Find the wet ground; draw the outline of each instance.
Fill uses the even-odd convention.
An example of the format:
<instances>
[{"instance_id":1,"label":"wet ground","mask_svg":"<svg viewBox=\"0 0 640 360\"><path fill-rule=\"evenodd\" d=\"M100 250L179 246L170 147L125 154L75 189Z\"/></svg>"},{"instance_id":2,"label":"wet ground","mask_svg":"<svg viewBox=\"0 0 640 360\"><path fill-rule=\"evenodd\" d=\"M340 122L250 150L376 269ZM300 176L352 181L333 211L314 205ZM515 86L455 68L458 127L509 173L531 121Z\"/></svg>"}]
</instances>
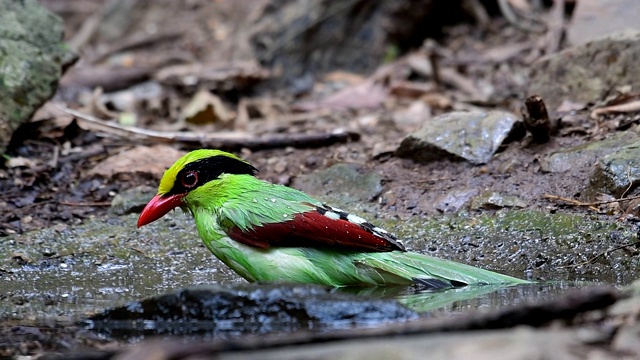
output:
<instances>
[{"instance_id":1,"label":"wet ground","mask_svg":"<svg viewBox=\"0 0 640 360\"><path fill-rule=\"evenodd\" d=\"M38 329L38 339L56 343L63 340L71 350L97 344L140 342L153 334L165 336L169 328L171 336L186 336L191 340L212 337L222 339L256 331L256 323L222 318L189 325L174 323L174 314L157 321L157 312L149 315L156 320L143 323L110 321L97 326L91 322L78 322L112 308L191 286L214 284L229 286L247 283L212 256L198 239L191 219L180 212L175 212L156 224L135 230L136 215L96 219L62 231L48 229L9 238L3 247L1 268L4 294L0 302L0 315L6 325L5 329ZM342 289L338 292L359 296L362 302L368 299L395 300L426 317L447 317L477 311L489 311L526 304L560 299L570 290L598 284L628 284L637 271L629 253L617 251L590 262L591 257L606 251L612 235L630 238L632 229L592 217L565 214L552 220L546 213L515 210L492 214L466 215L404 221L388 220L384 224L405 239L407 247L419 252L460 261L520 277L538 280L537 284L507 287L479 286L439 292L420 291L414 288ZM361 328L388 322L388 318L356 323L352 317L345 325L339 321L308 323L301 327L313 332L323 332L331 329L357 326ZM292 332L291 321L273 319L268 321L270 332ZM27 341L29 336L14 334L13 341ZM51 350L61 350L58 345L42 345ZM548 223L544 227L546 231L540 232L541 223ZM591 242L583 241L587 234Z\"/></svg>"}]
</instances>

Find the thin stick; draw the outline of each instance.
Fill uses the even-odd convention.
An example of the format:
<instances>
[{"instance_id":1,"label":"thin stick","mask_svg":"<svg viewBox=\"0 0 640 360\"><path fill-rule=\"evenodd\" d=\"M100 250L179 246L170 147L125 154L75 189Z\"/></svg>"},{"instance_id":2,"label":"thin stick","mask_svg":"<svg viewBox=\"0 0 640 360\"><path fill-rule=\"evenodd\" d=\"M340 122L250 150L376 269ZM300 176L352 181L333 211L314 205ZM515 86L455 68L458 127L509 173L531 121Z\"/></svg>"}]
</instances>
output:
<instances>
[{"instance_id":1,"label":"thin stick","mask_svg":"<svg viewBox=\"0 0 640 360\"><path fill-rule=\"evenodd\" d=\"M95 117L61 106L57 106L60 110L90 124L94 129L110 133L123 138L131 138L132 136L157 142L175 142L203 147L210 147L222 149L235 150L245 148L252 150L260 150L286 147L291 146L299 148L312 148L359 140L360 134L352 132L342 131L328 133L308 134L293 134L274 136L269 136L261 138L252 137L239 132L231 132L224 134L205 134L189 132L163 132L133 127L127 127L112 123L108 123Z\"/></svg>"},{"instance_id":2,"label":"thin stick","mask_svg":"<svg viewBox=\"0 0 640 360\"><path fill-rule=\"evenodd\" d=\"M558 200L563 201L568 203L568 205L579 206L591 207L595 206L619 202L632 200L640 198L640 195L633 196L625 198L621 198L612 200L592 202L587 203L583 202L577 200L549 194L544 194L544 198L552 200Z\"/></svg>"},{"instance_id":3,"label":"thin stick","mask_svg":"<svg viewBox=\"0 0 640 360\"><path fill-rule=\"evenodd\" d=\"M621 198L624 198L627 193L631 188L633 184L633 182L631 179L630 170L630 166L628 166L627 169L627 177L629 184L628 186L623 193L622 192Z\"/></svg>"},{"instance_id":4,"label":"thin stick","mask_svg":"<svg viewBox=\"0 0 640 360\"><path fill-rule=\"evenodd\" d=\"M511 25L521 30L530 32L541 33L546 30L545 26L538 21L539 20L527 19L525 16L524 19L520 19L513 9L511 7L508 0L498 0L499 9L503 15Z\"/></svg>"},{"instance_id":5,"label":"thin stick","mask_svg":"<svg viewBox=\"0 0 640 360\"><path fill-rule=\"evenodd\" d=\"M97 64L113 54L133 50L139 48L157 44L157 43L175 41L179 40L183 35L183 33L177 32L166 32L168 33L163 33L147 35L140 38L127 39L119 43L113 45L109 48L101 52L100 52L89 60L93 64Z\"/></svg>"},{"instance_id":6,"label":"thin stick","mask_svg":"<svg viewBox=\"0 0 640 360\"><path fill-rule=\"evenodd\" d=\"M548 16L548 23L547 21L548 30L546 36L546 44L547 42L546 54L551 54L555 53L560 49L565 27L564 21L565 9L565 0L555 0L553 3L552 8Z\"/></svg>"},{"instance_id":7,"label":"thin stick","mask_svg":"<svg viewBox=\"0 0 640 360\"><path fill-rule=\"evenodd\" d=\"M595 119L602 115L614 113L622 113L635 112L640 111L640 100L637 100L626 103L609 106L601 107L593 110L590 115L591 118Z\"/></svg>"},{"instance_id":8,"label":"thin stick","mask_svg":"<svg viewBox=\"0 0 640 360\"><path fill-rule=\"evenodd\" d=\"M89 207L110 206L111 206L111 202L88 202L80 203L76 202L58 201L58 204L68 206Z\"/></svg>"},{"instance_id":9,"label":"thin stick","mask_svg":"<svg viewBox=\"0 0 640 360\"><path fill-rule=\"evenodd\" d=\"M70 162L76 162L80 160L84 159L98 155L103 154L107 155L108 153L104 147L100 145L95 145L88 148L81 152L72 154L62 158L59 158L56 162L56 166L60 166L62 164ZM47 170L51 167L51 164L44 164L33 168L33 172L41 172Z\"/></svg>"}]
</instances>

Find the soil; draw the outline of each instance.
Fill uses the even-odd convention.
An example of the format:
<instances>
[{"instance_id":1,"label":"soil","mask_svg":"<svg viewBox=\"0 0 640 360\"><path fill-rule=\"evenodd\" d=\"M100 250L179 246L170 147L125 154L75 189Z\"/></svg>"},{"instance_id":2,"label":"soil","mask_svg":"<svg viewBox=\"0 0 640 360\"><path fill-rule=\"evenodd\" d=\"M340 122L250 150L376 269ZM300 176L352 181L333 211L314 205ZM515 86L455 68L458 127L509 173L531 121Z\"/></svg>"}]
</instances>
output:
<instances>
[{"instance_id":1,"label":"soil","mask_svg":"<svg viewBox=\"0 0 640 360\"><path fill-rule=\"evenodd\" d=\"M292 98L289 92L271 88L256 95L238 93L222 97L229 105L246 96L252 101L275 103L262 108L263 113L247 127L259 136L330 132L341 128L357 134L360 140L308 149L288 147L253 152L244 148L239 152L260 169L260 176L272 182L289 184L298 176L342 162L362 164L362 169L371 169L383 175L385 182L382 198L374 201L387 207L385 213L395 213L399 218L434 215L441 212L434 207L435 200L454 189L490 190L525 198L531 207L543 209L553 205L543 198L544 193L572 197L580 195L587 183L585 169L576 169L572 174L551 174L540 172L538 159L559 149L584 143L604 133L594 134L589 125L581 131L555 137L545 144L533 144L529 137L505 145L504 150L485 166L475 166L466 162L445 159L425 164L395 157L393 151L403 137L421 125L415 119L407 123L397 120L417 99L410 97L388 95L377 109L340 109L320 114L312 112L304 116L279 108L284 104L297 104L301 100L314 102L351 81L364 81L363 75L334 72L333 77L319 74L312 91L301 99ZM0 234L5 235L54 226L73 226L87 218L104 216L115 193L140 185L156 186L160 174L150 174L137 171L106 177L86 174L97 162L141 143L118 136L80 127L68 117L57 114L26 125L17 136L17 145L7 155L27 159L24 165L0 169ZM441 84L435 94L427 97L432 115L459 108L506 109L518 113L526 94L527 66L542 54L536 45L539 35L516 30L500 18L494 18L484 29L468 23L444 28L441 48L449 53L445 62L455 62L464 77L483 86L493 86L489 96L481 101L465 92L464 88ZM152 129L175 128L202 132L228 130L215 124L196 125L188 123L178 124L167 107L161 107L162 117L147 108L141 110L140 121ZM67 37L72 40L89 9L66 6L61 1L44 2L64 17L68 27ZM176 50L184 44L185 39L173 47L166 43L144 48L138 53L124 54L138 59L161 58L163 53ZM153 101L183 104L192 92L184 89L171 89ZM91 94L85 90L72 86L63 86L52 102L76 107L77 102L65 100L66 94L73 91ZM82 50L90 58L104 48L106 35L100 35ZM499 62L487 55L518 46L527 49ZM414 73L402 76L421 85L427 80ZM216 50L198 42L198 53L209 54ZM187 18L196 11L185 11L180 14L182 22L199 20ZM184 150L194 148L192 143L173 143L174 147ZM136 16L143 17L150 12L145 8ZM159 7L152 9L165 15ZM85 66L85 70L100 66ZM188 31L185 36L196 36Z\"/></svg>"}]
</instances>

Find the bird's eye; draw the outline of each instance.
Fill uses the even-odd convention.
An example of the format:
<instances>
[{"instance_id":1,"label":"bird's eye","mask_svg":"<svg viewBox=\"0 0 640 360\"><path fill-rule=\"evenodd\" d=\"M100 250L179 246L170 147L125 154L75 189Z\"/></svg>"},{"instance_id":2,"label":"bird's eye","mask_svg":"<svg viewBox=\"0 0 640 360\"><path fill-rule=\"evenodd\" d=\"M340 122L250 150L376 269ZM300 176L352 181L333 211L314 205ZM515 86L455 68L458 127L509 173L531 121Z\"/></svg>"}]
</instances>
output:
<instances>
[{"instance_id":1,"label":"bird's eye","mask_svg":"<svg viewBox=\"0 0 640 360\"><path fill-rule=\"evenodd\" d=\"M193 171L191 171L182 176L182 177L181 181L183 186L187 188L191 188L195 186L197 184L198 180L198 176L197 172Z\"/></svg>"}]
</instances>

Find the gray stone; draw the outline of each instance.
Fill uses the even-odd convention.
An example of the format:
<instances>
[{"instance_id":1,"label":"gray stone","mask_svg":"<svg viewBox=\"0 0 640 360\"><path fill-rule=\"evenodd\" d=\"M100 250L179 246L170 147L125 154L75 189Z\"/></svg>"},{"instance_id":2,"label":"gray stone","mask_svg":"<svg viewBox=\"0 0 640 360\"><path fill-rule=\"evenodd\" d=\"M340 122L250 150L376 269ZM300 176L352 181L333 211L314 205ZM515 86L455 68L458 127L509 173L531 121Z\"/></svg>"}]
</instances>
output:
<instances>
[{"instance_id":1,"label":"gray stone","mask_svg":"<svg viewBox=\"0 0 640 360\"><path fill-rule=\"evenodd\" d=\"M316 72L322 73L337 68L347 71L362 73L372 72L388 57L390 46L400 46L415 37L417 33L423 34L428 28L425 24L432 26L441 19L438 14L444 12L454 17L461 12L456 2L446 2L447 6L442 10L439 2L431 0L423 0L418 7L415 2L410 0L378 1L370 2L364 7L359 0L347 0L339 1L323 0L317 1L296 0L279 2L276 6L266 6L254 23L248 21L242 25L243 30L251 33L250 42L258 62L286 70L278 78L288 82L287 86L299 91L313 85L313 80ZM253 7L260 9L260 2Z\"/></svg>"},{"instance_id":2,"label":"gray stone","mask_svg":"<svg viewBox=\"0 0 640 360\"><path fill-rule=\"evenodd\" d=\"M601 37L628 29L640 30L640 23L637 16L640 11L640 3L636 0L581 0L576 2L576 6L572 16L572 20L567 29L567 35L569 43L573 45L580 45Z\"/></svg>"},{"instance_id":3,"label":"gray stone","mask_svg":"<svg viewBox=\"0 0 640 360\"><path fill-rule=\"evenodd\" d=\"M624 131L626 132L616 133L604 140L597 141L570 148L563 149L552 154L540 160L541 170L545 172L559 173L566 172L573 169L586 168L590 168L596 164L600 158L621 149L621 148L638 140L638 133L631 131Z\"/></svg>"},{"instance_id":4,"label":"gray stone","mask_svg":"<svg viewBox=\"0 0 640 360\"><path fill-rule=\"evenodd\" d=\"M357 208L354 204L370 202L381 194L382 190L382 179L380 175L374 172L370 172L359 173L357 164L336 164L326 169L296 178L291 186L313 195L317 196L330 203L329 205L347 207L351 209Z\"/></svg>"},{"instance_id":5,"label":"gray stone","mask_svg":"<svg viewBox=\"0 0 640 360\"><path fill-rule=\"evenodd\" d=\"M613 349L623 353L630 354L634 354L640 356L640 323L637 323L632 326L627 327L623 327L616 335L613 341Z\"/></svg>"},{"instance_id":6,"label":"gray stone","mask_svg":"<svg viewBox=\"0 0 640 360\"><path fill-rule=\"evenodd\" d=\"M599 192L603 192L619 198L624 193L633 190L640 182L640 142L636 142L604 157L599 163L590 180L588 194L594 194Z\"/></svg>"},{"instance_id":7,"label":"gray stone","mask_svg":"<svg viewBox=\"0 0 640 360\"><path fill-rule=\"evenodd\" d=\"M470 207L471 209L476 210L486 208L492 209L509 207L518 208L523 208L527 206L526 201L516 196L506 195L494 192L486 192L474 198L471 200Z\"/></svg>"},{"instance_id":8,"label":"gray stone","mask_svg":"<svg viewBox=\"0 0 640 360\"><path fill-rule=\"evenodd\" d=\"M293 285L277 284L273 285L238 284L230 286L208 285L187 288L171 293L133 302L120 307L109 309L89 318L87 323L90 328L102 333L125 336L127 331L138 335L143 329L147 335L158 334L184 335L189 334L263 334L277 332L294 332L303 329L312 330L338 328L348 326L379 325L384 323L413 320L418 319L418 314L391 300L369 300L362 297L336 292L332 289L313 285Z\"/></svg>"},{"instance_id":9,"label":"gray stone","mask_svg":"<svg viewBox=\"0 0 640 360\"><path fill-rule=\"evenodd\" d=\"M62 41L63 37L63 25L62 20L47 11L34 0L0 1L0 153L5 151L13 132L19 125L28 120L37 109L54 94L64 66L73 62L75 58Z\"/></svg>"},{"instance_id":10,"label":"gray stone","mask_svg":"<svg viewBox=\"0 0 640 360\"><path fill-rule=\"evenodd\" d=\"M125 191L115 196L112 201L111 204L110 212L116 215L122 215L141 212L144 207L151 198L156 194L157 190L149 186L140 186Z\"/></svg>"},{"instance_id":11,"label":"gray stone","mask_svg":"<svg viewBox=\"0 0 640 360\"><path fill-rule=\"evenodd\" d=\"M492 111L486 112L475 111L471 112L453 112L441 115L425 122L419 130L407 136L396 151L398 156L405 157L424 162L428 162L447 157L461 158L475 164L483 164L488 162L509 134L518 120L514 114L502 111Z\"/></svg>"},{"instance_id":12,"label":"gray stone","mask_svg":"<svg viewBox=\"0 0 640 360\"><path fill-rule=\"evenodd\" d=\"M274 349L259 349L261 350L217 354L217 359L259 359L263 360L276 359L312 359L316 360L331 359L366 359L370 360L387 359L471 359L478 360L509 359L553 359L557 360L586 359L585 354L575 350L582 349L578 334L569 330L555 330L549 329L537 330L523 327L521 328L495 331L473 332L460 332L441 334L429 334L389 337L373 339L361 339Z\"/></svg>"},{"instance_id":13,"label":"gray stone","mask_svg":"<svg viewBox=\"0 0 640 360\"><path fill-rule=\"evenodd\" d=\"M532 64L530 76L531 82L528 91L529 96L536 94L542 97L550 111L555 111L564 100L580 103L587 103L600 101L618 87L626 85L631 85L634 91L640 89L640 66L637 66L640 55L640 32L630 31L616 34L578 46L567 49L559 53L541 59Z\"/></svg>"},{"instance_id":14,"label":"gray stone","mask_svg":"<svg viewBox=\"0 0 640 360\"><path fill-rule=\"evenodd\" d=\"M455 189L448 192L438 197L435 202L434 207L437 210L444 213L454 213L461 209L473 196L477 195L478 190L473 188L468 188L464 189Z\"/></svg>"},{"instance_id":15,"label":"gray stone","mask_svg":"<svg viewBox=\"0 0 640 360\"><path fill-rule=\"evenodd\" d=\"M616 318L622 322L626 322L628 318L633 318L640 314L640 280L635 280L632 284L624 288L625 298L617 302L609 308L608 313L610 317Z\"/></svg>"}]
</instances>

